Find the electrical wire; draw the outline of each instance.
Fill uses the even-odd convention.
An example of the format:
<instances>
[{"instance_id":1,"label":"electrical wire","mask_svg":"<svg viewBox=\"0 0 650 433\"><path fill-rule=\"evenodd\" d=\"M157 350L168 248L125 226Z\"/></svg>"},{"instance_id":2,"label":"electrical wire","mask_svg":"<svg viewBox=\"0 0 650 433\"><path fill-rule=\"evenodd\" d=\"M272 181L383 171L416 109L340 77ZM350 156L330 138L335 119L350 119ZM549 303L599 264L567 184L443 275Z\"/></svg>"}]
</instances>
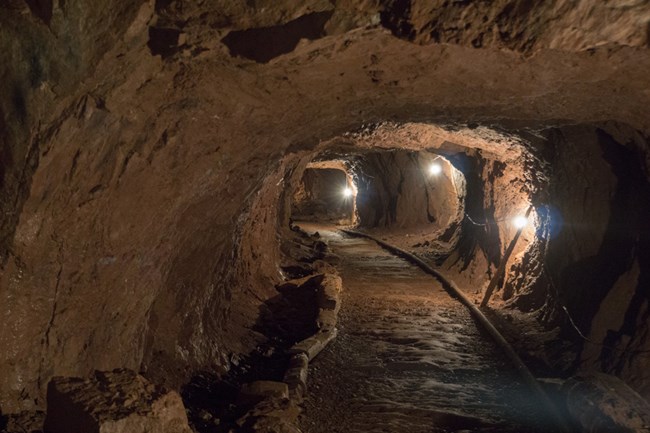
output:
<instances>
[{"instance_id":1,"label":"electrical wire","mask_svg":"<svg viewBox=\"0 0 650 433\"><path fill-rule=\"evenodd\" d=\"M411 253L365 233L353 230L339 229L343 232L353 236L363 237L371 240L395 254L415 264L427 273L432 275L439 280L443 287L451 296L460 301L488 334L511 362L525 382L539 398L540 402L554 419L560 431L568 433L573 430L567 424L555 405L523 362L514 349L480 309L463 293L454 282L436 270L432 268L419 257Z\"/></svg>"},{"instance_id":2,"label":"electrical wire","mask_svg":"<svg viewBox=\"0 0 650 433\"><path fill-rule=\"evenodd\" d=\"M606 349L624 354L629 354L633 355L638 354L650 354L650 350L621 349L621 348L610 346L602 343L596 342L588 338L580 329L569 312L566 306L560 302L559 292L553 281L545 263L544 266L544 271L546 274L550 284L555 292L555 301L559 307L563 310L569 322L580 338L592 345L601 347ZM471 218L469 214L465 212L465 217L474 225L483 227L488 226L491 222L480 223ZM507 219L503 219L499 220L495 219L492 223L507 221Z\"/></svg>"},{"instance_id":3,"label":"electrical wire","mask_svg":"<svg viewBox=\"0 0 650 433\"><path fill-rule=\"evenodd\" d=\"M512 218L492 219L494 220L488 222L487 220L483 223L476 222L469 214L465 212L464 214L467 219L473 224L477 226L487 226L491 224L510 221L511 219Z\"/></svg>"},{"instance_id":4,"label":"electrical wire","mask_svg":"<svg viewBox=\"0 0 650 433\"><path fill-rule=\"evenodd\" d=\"M479 223L473 220L469 215L470 214L465 213L465 217L473 224L477 226L486 226L489 224L485 223Z\"/></svg>"},{"instance_id":5,"label":"electrical wire","mask_svg":"<svg viewBox=\"0 0 650 433\"><path fill-rule=\"evenodd\" d=\"M552 279L545 263L544 262L543 268L549 282L555 293L555 302L565 313L571 325L579 336L581 338L586 342L591 344L597 346L614 351L620 352L623 354L650 354L650 350L645 350L623 349L596 342L585 336L576 323L565 305L560 302L559 296L559 292Z\"/></svg>"}]
</instances>

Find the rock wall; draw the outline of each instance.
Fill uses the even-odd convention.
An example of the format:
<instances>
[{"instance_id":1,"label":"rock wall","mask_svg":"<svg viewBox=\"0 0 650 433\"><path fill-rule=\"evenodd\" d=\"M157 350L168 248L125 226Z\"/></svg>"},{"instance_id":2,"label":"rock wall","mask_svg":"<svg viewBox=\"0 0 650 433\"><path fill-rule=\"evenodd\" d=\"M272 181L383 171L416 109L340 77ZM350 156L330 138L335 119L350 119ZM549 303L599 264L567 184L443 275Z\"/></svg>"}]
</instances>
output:
<instances>
[{"instance_id":1,"label":"rock wall","mask_svg":"<svg viewBox=\"0 0 650 433\"><path fill-rule=\"evenodd\" d=\"M95 372L89 379L55 377L48 387L48 408L43 430L52 433L61 433L95 431L110 432L153 431L164 433L191 433L181 395L157 386L134 372L127 370L115 370L111 372Z\"/></svg>"},{"instance_id":2,"label":"rock wall","mask_svg":"<svg viewBox=\"0 0 650 433\"><path fill-rule=\"evenodd\" d=\"M418 0L386 2L386 9L381 12L382 23L395 34L421 44L434 43L452 43L475 47L496 46L527 53L543 48L570 50L581 50L607 44L616 44L647 47L650 42L647 24L650 17L647 5L644 1L602 2L591 0L570 1L566 0L499 0L491 2L472 1Z\"/></svg>"},{"instance_id":3,"label":"rock wall","mask_svg":"<svg viewBox=\"0 0 650 433\"><path fill-rule=\"evenodd\" d=\"M526 311L536 311L542 320L562 328L562 337L574 342L573 369L604 371L622 377L644 396L649 396L650 377L646 374L650 347L648 340L650 286L644 271L649 229L648 174L648 137L628 126L611 122L595 124L567 126L542 130L534 134L521 132L525 151L515 159L470 149L449 158L464 175L467 182L466 211L458 247L443 266L460 272L458 278L466 290L479 296L492 276L516 230L511 221L512 216L523 214L530 204L535 207L507 265L505 278L500 281L493 305L514 307Z\"/></svg>"},{"instance_id":4,"label":"rock wall","mask_svg":"<svg viewBox=\"0 0 650 433\"><path fill-rule=\"evenodd\" d=\"M304 172L300 183L293 196L292 211L292 219L302 221L315 221L339 223L352 223L354 215L354 194L350 188L350 196L345 196L344 191L348 186L348 179L345 171L331 168L307 168Z\"/></svg>"},{"instance_id":5,"label":"rock wall","mask_svg":"<svg viewBox=\"0 0 650 433\"><path fill-rule=\"evenodd\" d=\"M360 226L368 228L400 229L409 228L417 229L424 227L431 231L444 231L459 220L459 214L462 210L461 198L465 194L461 184L458 192L452 168L442 157L436 163L440 165L442 171L436 175L430 174L429 167L437 156L423 152L392 151L368 153L356 157L351 164L358 190L357 205Z\"/></svg>"},{"instance_id":6,"label":"rock wall","mask_svg":"<svg viewBox=\"0 0 650 433\"><path fill-rule=\"evenodd\" d=\"M498 222L482 226L466 222L457 253L469 272L465 273L471 284L484 283L500 260L505 246L513 236L513 226L501 216L522 198L537 207L506 268L507 273L496 298L525 311L537 311L543 319L563 329L562 337L574 342L573 369L602 371L619 376L647 398L650 391L650 377L647 373L650 345L648 340L650 287L645 269L650 221L648 145L648 137L628 126L610 122L597 124L567 126L545 130L529 141L528 161L518 173L511 167L497 171L498 162L465 156L455 160L457 165L470 167L475 177L468 176L467 213L483 212L488 221ZM506 197L516 191L524 195Z\"/></svg>"},{"instance_id":7,"label":"rock wall","mask_svg":"<svg viewBox=\"0 0 650 433\"><path fill-rule=\"evenodd\" d=\"M544 267L559 297L578 329L589 340L579 339L578 331L571 326L567 326L567 334L580 342L580 351L576 363L582 368L600 370L620 376L646 397L650 396L650 376L648 370L650 344L648 340L650 288L647 263L650 227L648 139L632 129L615 123L593 126L578 126L549 131L549 138L554 150L549 203L556 212L557 233L549 239ZM585 147L586 142L594 145Z\"/></svg>"},{"instance_id":8,"label":"rock wall","mask_svg":"<svg viewBox=\"0 0 650 433\"><path fill-rule=\"evenodd\" d=\"M468 149L450 156L450 160L458 170L464 174L466 181L465 212L462 218L459 245L446 260L443 267L459 275L455 277L468 293L482 295L501 262L517 231L514 221L517 217L524 216L529 208L534 202L535 193L540 186L538 178L540 174L538 168L527 166L526 161L530 159L532 143L523 140L514 153L487 151L483 149ZM523 256L539 261L542 257L539 252L540 241L536 237L537 213L534 209L530 212L528 225L523 229L521 238L515 245L506 265L506 269L521 269ZM525 292L540 275L527 269L525 282L513 289L512 279L504 278L498 282L498 286L504 288L496 294L502 300L521 299ZM522 302L520 306L529 309L537 308L541 305ZM516 276L520 276L521 272L510 271Z\"/></svg>"},{"instance_id":9,"label":"rock wall","mask_svg":"<svg viewBox=\"0 0 650 433\"><path fill-rule=\"evenodd\" d=\"M0 132L0 207L3 217L0 221L0 258L5 262L20 213L20 208L28 195L30 179L38 164L40 146L49 139L57 119L52 116L56 102L64 99L79 86L80 82L91 74L104 54L116 44L133 24L133 30L124 40L131 48L140 35L136 32L140 23L134 21L142 3L117 0L102 0L91 5L83 2L9 0L0 7L0 50L3 54L0 72Z\"/></svg>"},{"instance_id":10,"label":"rock wall","mask_svg":"<svg viewBox=\"0 0 650 433\"><path fill-rule=\"evenodd\" d=\"M597 6L589 17L608 26L584 26L578 29L562 20L538 20L540 34L562 35L560 50L546 50L552 42L525 45L526 57L504 49L496 39L485 38L481 50L458 44L414 44L394 36L382 26L394 13L394 5L378 2L264 1L243 3L184 1L129 2L118 0L84 3L80 1L26 2L11 0L0 5L0 146L1 204L0 251L0 404L6 413L43 406L46 386L52 376L85 376L95 369L131 368L176 385L200 368L227 368L237 357L253 348L260 337L252 329L258 308L279 276L274 260L278 257L277 215L284 215L283 181L327 140L389 121L447 125L442 131L411 135L407 127L399 141L374 145L385 148L438 149L495 136L477 126L485 125L514 130L609 120L623 121L646 136L650 128L646 112L650 97L646 91L650 55L630 22L643 19L647 6L637 2L612 21ZM220 41L232 31L283 26L308 14L331 12L321 34L297 42L293 50L262 63L231 55L231 50ZM508 140L494 139L491 145L509 150ZM629 311L626 327L645 313ZM580 52L569 51L602 43L615 44ZM466 13L475 28L483 16ZM454 16L460 5L451 3L443 7ZM601 148L592 142L578 152Z\"/></svg>"}]
</instances>

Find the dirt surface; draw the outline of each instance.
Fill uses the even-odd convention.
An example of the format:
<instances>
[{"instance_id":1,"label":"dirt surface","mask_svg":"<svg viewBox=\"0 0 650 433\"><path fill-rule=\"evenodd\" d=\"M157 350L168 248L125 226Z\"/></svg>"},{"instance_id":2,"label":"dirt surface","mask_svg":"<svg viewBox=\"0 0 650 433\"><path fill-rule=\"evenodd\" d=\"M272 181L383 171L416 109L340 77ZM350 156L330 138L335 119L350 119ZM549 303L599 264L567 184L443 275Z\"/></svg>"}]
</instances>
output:
<instances>
[{"instance_id":1,"label":"dirt surface","mask_svg":"<svg viewBox=\"0 0 650 433\"><path fill-rule=\"evenodd\" d=\"M348 237L331 229L310 225L302 225L308 231L318 231L329 244L332 251L341 258L339 266L344 285L343 303L339 318L339 336L310 366L309 391L300 425L305 433L362 431L367 432L506 432L551 431L538 421L545 418L534 411L526 389L519 383L515 374L487 337L482 334L466 309L443 290L438 282L415 267L383 250L369 240Z\"/></svg>"}]
</instances>

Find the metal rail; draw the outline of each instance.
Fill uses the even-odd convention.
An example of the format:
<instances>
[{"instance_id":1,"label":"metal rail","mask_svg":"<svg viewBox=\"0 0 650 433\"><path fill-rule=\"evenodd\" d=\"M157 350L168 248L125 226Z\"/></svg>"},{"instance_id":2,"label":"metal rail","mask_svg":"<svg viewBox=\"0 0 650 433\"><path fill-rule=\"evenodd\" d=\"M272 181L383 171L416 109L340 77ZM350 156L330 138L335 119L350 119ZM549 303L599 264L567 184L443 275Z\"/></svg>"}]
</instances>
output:
<instances>
[{"instance_id":1,"label":"metal rail","mask_svg":"<svg viewBox=\"0 0 650 433\"><path fill-rule=\"evenodd\" d=\"M569 433L573 431L566 422L558 409L514 350L504 337L476 305L459 289L455 283L427 264L421 259L415 255L365 233L347 229L338 229L341 231L352 236L370 239L389 251L415 264L427 273L439 280L443 287L451 296L456 298L468 308L470 312L489 334L495 342L502 350L525 382L535 394L547 412L554 420L559 432Z\"/></svg>"}]
</instances>

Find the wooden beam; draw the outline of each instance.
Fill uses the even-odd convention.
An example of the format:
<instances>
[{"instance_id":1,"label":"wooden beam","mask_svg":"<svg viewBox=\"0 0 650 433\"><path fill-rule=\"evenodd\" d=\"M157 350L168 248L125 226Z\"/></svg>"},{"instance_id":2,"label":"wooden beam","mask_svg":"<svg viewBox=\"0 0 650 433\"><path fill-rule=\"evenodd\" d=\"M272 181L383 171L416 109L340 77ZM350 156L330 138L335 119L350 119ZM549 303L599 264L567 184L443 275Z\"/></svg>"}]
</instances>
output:
<instances>
[{"instance_id":1,"label":"wooden beam","mask_svg":"<svg viewBox=\"0 0 650 433\"><path fill-rule=\"evenodd\" d=\"M518 240L526 226L519 228L504 254L504 255L495 274L491 280L486 291L480 306L485 307L488 303L499 281L504 274L507 263L515 247ZM526 212L525 217L528 218L534 206L530 205Z\"/></svg>"}]
</instances>

